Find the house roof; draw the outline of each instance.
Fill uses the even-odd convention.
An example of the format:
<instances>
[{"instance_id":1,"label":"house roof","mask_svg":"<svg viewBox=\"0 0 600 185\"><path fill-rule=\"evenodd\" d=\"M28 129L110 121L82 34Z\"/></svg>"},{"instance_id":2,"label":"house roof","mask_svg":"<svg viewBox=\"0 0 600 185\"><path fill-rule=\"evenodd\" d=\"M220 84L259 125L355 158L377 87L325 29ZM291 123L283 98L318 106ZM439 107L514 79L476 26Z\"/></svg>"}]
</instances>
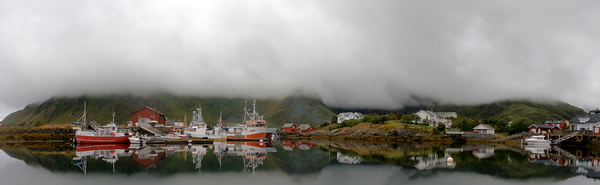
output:
<instances>
[{"instance_id":1,"label":"house roof","mask_svg":"<svg viewBox=\"0 0 600 185\"><path fill-rule=\"evenodd\" d=\"M289 128L293 126L294 125L296 124L293 123L287 123L283 125L282 128Z\"/></svg>"},{"instance_id":2,"label":"house roof","mask_svg":"<svg viewBox=\"0 0 600 185\"><path fill-rule=\"evenodd\" d=\"M456 112L436 112L436 114L443 115L449 115L456 114Z\"/></svg>"},{"instance_id":3,"label":"house roof","mask_svg":"<svg viewBox=\"0 0 600 185\"><path fill-rule=\"evenodd\" d=\"M554 125L550 125L536 124L532 124L530 127L534 126L538 128L549 129L551 129L555 127L559 128L558 126Z\"/></svg>"},{"instance_id":4,"label":"house roof","mask_svg":"<svg viewBox=\"0 0 600 185\"><path fill-rule=\"evenodd\" d=\"M313 126L309 124L301 124L298 128L301 130L306 130L310 128L311 127Z\"/></svg>"},{"instance_id":5,"label":"house roof","mask_svg":"<svg viewBox=\"0 0 600 185\"><path fill-rule=\"evenodd\" d=\"M479 124L479 125L473 128L473 130L478 130L476 129L483 130L495 130L494 128L488 125L484 124Z\"/></svg>"},{"instance_id":6,"label":"house roof","mask_svg":"<svg viewBox=\"0 0 600 185\"><path fill-rule=\"evenodd\" d=\"M573 118L571 123L573 124L590 123L596 123L600 122L600 114L587 114L583 115L577 116ZM589 118L589 120L584 122L580 122L581 117L582 118Z\"/></svg>"},{"instance_id":7,"label":"house roof","mask_svg":"<svg viewBox=\"0 0 600 185\"><path fill-rule=\"evenodd\" d=\"M547 120L543 123L555 124L559 124L564 122L567 120Z\"/></svg>"},{"instance_id":8,"label":"house roof","mask_svg":"<svg viewBox=\"0 0 600 185\"><path fill-rule=\"evenodd\" d=\"M345 113L341 113L337 116L340 117L348 117L352 115L352 112L343 112Z\"/></svg>"},{"instance_id":9,"label":"house roof","mask_svg":"<svg viewBox=\"0 0 600 185\"><path fill-rule=\"evenodd\" d=\"M161 113L160 112L149 107L146 106L130 114L134 114L142 110L147 109L148 109L156 113L160 116L167 117Z\"/></svg>"}]
</instances>

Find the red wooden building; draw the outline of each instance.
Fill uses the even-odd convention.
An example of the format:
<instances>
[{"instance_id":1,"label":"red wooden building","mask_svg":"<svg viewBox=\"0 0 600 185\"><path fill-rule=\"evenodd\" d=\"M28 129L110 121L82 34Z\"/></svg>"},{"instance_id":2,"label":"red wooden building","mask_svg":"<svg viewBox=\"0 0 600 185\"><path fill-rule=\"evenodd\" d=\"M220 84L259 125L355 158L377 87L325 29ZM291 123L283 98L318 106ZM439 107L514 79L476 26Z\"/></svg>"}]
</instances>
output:
<instances>
[{"instance_id":1,"label":"red wooden building","mask_svg":"<svg viewBox=\"0 0 600 185\"><path fill-rule=\"evenodd\" d=\"M285 133L297 133L297 126L293 123L287 123L282 126L282 131Z\"/></svg>"},{"instance_id":2,"label":"red wooden building","mask_svg":"<svg viewBox=\"0 0 600 185\"><path fill-rule=\"evenodd\" d=\"M565 120L548 120L544 122L543 125L553 125L558 126L560 130L564 130L568 126L569 122Z\"/></svg>"},{"instance_id":3,"label":"red wooden building","mask_svg":"<svg viewBox=\"0 0 600 185\"><path fill-rule=\"evenodd\" d=\"M132 123L139 123L141 117L142 118L147 118L151 121L157 121L157 124L166 125L166 120L167 120L166 116L157 111L153 109L148 107L145 107L141 109L132 113Z\"/></svg>"},{"instance_id":4,"label":"red wooden building","mask_svg":"<svg viewBox=\"0 0 600 185\"><path fill-rule=\"evenodd\" d=\"M556 130L560 130L559 126L555 125L550 125L536 124L532 124L529 128L530 132L535 133L547 133L552 132Z\"/></svg>"},{"instance_id":5,"label":"red wooden building","mask_svg":"<svg viewBox=\"0 0 600 185\"><path fill-rule=\"evenodd\" d=\"M312 125L308 124L303 124L298 127L298 132L301 133L309 133L315 130L315 129Z\"/></svg>"}]
</instances>

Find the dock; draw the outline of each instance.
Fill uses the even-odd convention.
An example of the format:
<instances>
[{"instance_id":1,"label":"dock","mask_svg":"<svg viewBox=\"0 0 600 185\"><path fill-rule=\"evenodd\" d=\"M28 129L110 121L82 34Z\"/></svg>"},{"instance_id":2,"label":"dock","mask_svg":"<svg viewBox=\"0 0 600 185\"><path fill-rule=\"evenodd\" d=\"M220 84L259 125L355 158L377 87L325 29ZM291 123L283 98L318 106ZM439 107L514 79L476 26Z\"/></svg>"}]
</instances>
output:
<instances>
[{"instance_id":1,"label":"dock","mask_svg":"<svg viewBox=\"0 0 600 185\"><path fill-rule=\"evenodd\" d=\"M145 143L148 144L211 144L216 141L220 141L223 142L227 140L225 139L204 139L196 138L190 138L192 139L187 139L167 140L150 140Z\"/></svg>"},{"instance_id":2,"label":"dock","mask_svg":"<svg viewBox=\"0 0 600 185\"><path fill-rule=\"evenodd\" d=\"M552 144L559 144L564 142L571 143L580 143L595 142L600 141L600 135L593 135L592 131L590 130L558 130L560 131L556 131L549 133L545 134L548 138L552 140Z\"/></svg>"}]
</instances>

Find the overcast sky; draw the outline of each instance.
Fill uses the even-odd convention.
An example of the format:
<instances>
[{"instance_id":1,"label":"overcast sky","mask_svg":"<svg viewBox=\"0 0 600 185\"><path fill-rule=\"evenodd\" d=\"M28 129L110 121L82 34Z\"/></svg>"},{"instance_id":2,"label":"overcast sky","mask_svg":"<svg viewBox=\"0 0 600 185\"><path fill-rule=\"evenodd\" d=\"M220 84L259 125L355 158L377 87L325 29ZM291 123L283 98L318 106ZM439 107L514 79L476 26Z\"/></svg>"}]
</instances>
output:
<instances>
[{"instance_id":1,"label":"overcast sky","mask_svg":"<svg viewBox=\"0 0 600 185\"><path fill-rule=\"evenodd\" d=\"M533 98L541 100L561 100L583 108L600 108L600 5L600 1L425 1L322 1L122 1L22 1L0 0L0 119L30 103L42 101L54 96L122 93L129 92L137 94L165 91L185 95L272 98L284 97L297 87L315 90L327 105L352 108L398 108L410 101L411 94L433 98L447 103L470 104L513 98Z\"/></svg>"}]
</instances>

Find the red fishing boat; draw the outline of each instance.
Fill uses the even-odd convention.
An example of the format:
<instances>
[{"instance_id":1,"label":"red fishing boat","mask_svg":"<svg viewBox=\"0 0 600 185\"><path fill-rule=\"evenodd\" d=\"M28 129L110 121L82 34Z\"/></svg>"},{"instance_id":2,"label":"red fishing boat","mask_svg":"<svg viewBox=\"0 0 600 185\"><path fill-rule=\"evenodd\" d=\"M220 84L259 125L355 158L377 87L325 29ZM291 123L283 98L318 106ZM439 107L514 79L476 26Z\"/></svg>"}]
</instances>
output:
<instances>
[{"instance_id":1,"label":"red fishing boat","mask_svg":"<svg viewBox=\"0 0 600 185\"><path fill-rule=\"evenodd\" d=\"M129 143L129 139L132 135L131 131L124 129L119 129L114 122L114 111L113 114L113 122L104 126L100 126L94 121L90 122L90 126L94 129L92 130L87 130L86 111L86 106L84 103L84 114L78 121L73 123L75 125L83 125L83 127L72 127L76 131L75 136L75 140L78 144L83 143Z\"/></svg>"},{"instance_id":2,"label":"red fishing boat","mask_svg":"<svg viewBox=\"0 0 600 185\"><path fill-rule=\"evenodd\" d=\"M256 100L254 100L253 105L253 111L250 113L248 109L244 108L245 114L244 119L244 123L240 125L228 128L227 137L228 140L270 140L275 132L277 128L268 128L263 116L260 116L257 111L256 104Z\"/></svg>"}]
</instances>

